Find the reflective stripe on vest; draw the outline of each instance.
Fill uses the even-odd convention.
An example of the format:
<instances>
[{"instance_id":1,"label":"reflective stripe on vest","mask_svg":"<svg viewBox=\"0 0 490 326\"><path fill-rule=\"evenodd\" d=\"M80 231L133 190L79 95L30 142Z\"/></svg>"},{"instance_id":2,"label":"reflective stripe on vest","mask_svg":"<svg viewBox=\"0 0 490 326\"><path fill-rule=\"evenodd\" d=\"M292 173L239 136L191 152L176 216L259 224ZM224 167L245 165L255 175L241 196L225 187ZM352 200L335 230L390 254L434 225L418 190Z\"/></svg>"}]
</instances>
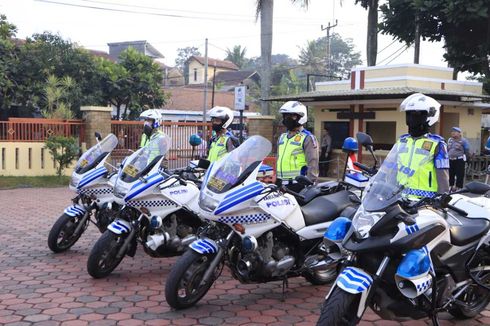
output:
<instances>
[{"instance_id":1,"label":"reflective stripe on vest","mask_svg":"<svg viewBox=\"0 0 490 326\"><path fill-rule=\"evenodd\" d=\"M438 191L438 186L434 161L434 157L438 142L425 137L415 140L411 137L405 137L404 141L398 140L397 144L398 148L398 167L397 179L400 184L404 185L406 189L403 193L418 197L431 197Z\"/></svg>"},{"instance_id":2,"label":"reflective stripe on vest","mask_svg":"<svg viewBox=\"0 0 490 326\"><path fill-rule=\"evenodd\" d=\"M286 133L282 134L280 138L278 149L277 172L277 177L284 179L293 179L297 176L302 175L306 175L307 162L303 147L308 133L300 132L289 139Z\"/></svg>"},{"instance_id":3,"label":"reflective stripe on vest","mask_svg":"<svg viewBox=\"0 0 490 326\"><path fill-rule=\"evenodd\" d=\"M226 132L225 134L221 136L215 141L211 143L209 152L208 159L210 162L214 162L220 159L225 155L228 153L227 146L226 147L227 142L230 137Z\"/></svg>"}]
</instances>

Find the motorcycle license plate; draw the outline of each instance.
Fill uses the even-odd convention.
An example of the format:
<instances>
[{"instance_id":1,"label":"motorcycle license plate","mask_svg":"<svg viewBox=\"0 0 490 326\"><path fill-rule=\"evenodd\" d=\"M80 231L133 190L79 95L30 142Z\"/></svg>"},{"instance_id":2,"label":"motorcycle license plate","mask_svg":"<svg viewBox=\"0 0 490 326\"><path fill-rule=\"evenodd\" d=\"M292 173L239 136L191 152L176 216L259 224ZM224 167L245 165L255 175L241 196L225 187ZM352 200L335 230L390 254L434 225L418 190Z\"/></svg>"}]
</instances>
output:
<instances>
[{"instance_id":1,"label":"motorcycle license plate","mask_svg":"<svg viewBox=\"0 0 490 326\"><path fill-rule=\"evenodd\" d=\"M86 164L87 166L89 162L85 159L83 159L80 163L80 167L82 167L82 168L86 166Z\"/></svg>"},{"instance_id":2,"label":"motorcycle license plate","mask_svg":"<svg viewBox=\"0 0 490 326\"><path fill-rule=\"evenodd\" d=\"M124 169L123 172L131 177L135 177L139 171L138 170L138 169L131 165L127 165Z\"/></svg>"},{"instance_id":3,"label":"motorcycle license plate","mask_svg":"<svg viewBox=\"0 0 490 326\"><path fill-rule=\"evenodd\" d=\"M212 177L208 183L208 185L214 188L219 191L220 191L225 187L226 183L226 182L215 177Z\"/></svg>"}]
</instances>

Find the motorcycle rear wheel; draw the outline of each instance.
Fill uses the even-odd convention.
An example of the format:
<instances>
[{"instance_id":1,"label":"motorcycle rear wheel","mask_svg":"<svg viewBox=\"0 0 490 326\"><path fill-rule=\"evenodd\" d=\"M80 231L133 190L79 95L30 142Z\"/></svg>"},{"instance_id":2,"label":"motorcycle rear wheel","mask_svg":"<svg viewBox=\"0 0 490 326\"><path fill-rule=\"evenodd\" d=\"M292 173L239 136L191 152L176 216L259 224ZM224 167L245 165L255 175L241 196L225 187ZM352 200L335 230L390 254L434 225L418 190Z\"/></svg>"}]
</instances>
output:
<instances>
[{"instance_id":1,"label":"motorcycle rear wheel","mask_svg":"<svg viewBox=\"0 0 490 326\"><path fill-rule=\"evenodd\" d=\"M94 278L102 278L108 276L120 263L124 257L124 253L118 259L117 254L124 243L124 239L122 236L114 234L113 232L106 230L95 244L89 256L87 263L87 272Z\"/></svg>"},{"instance_id":2,"label":"motorcycle rear wheel","mask_svg":"<svg viewBox=\"0 0 490 326\"><path fill-rule=\"evenodd\" d=\"M358 301L359 295L348 293L341 289L336 287L327 300L325 300L322 306L320 316L316 326L329 326L333 325L338 326L356 325L355 317L357 312L357 305L353 303Z\"/></svg>"},{"instance_id":3,"label":"motorcycle rear wheel","mask_svg":"<svg viewBox=\"0 0 490 326\"><path fill-rule=\"evenodd\" d=\"M209 268L212 258L189 249L176 262L166 280L165 293L166 300L169 305L176 309L184 309L195 305L208 291L217 277L217 273L223 266L219 264L212 280L204 284L202 283L202 279L205 273Z\"/></svg>"},{"instance_id":4,"label":"motorcycle rear wheel","mask_svg":"<svg viewBox=\"0 0 490 326\"><path fill-rule=\"evenodd\" d=\"M449 313L458 319L470 319L475 317L485 309L490 302L490 292L485 289L480 287L476 284L473 284L466 293L462 294L463 295L457 299L463 302L468 305L460 305L456 304L451 308L449 309ZM481 278L488 287L490 284L490 274L486 274Z\"/></svg>"},{"instance_id":5,"label":"motorcycle rear wheel","mask_svg":"<svg viewBox=\"0 0 490 326\"><path fill-rule=\"evenodd\" d=\"M77 217L73 217L68 215L64 213L58 219L52 227L49 233L48 238L48 246L53 253L58 253L63 252L67 250L73 246L78 240L85 230L87 227L83 226L80 233L74 236L73 233L76 229L78 225L81 221L81 218Z\"/></svg>"}]
</instances>

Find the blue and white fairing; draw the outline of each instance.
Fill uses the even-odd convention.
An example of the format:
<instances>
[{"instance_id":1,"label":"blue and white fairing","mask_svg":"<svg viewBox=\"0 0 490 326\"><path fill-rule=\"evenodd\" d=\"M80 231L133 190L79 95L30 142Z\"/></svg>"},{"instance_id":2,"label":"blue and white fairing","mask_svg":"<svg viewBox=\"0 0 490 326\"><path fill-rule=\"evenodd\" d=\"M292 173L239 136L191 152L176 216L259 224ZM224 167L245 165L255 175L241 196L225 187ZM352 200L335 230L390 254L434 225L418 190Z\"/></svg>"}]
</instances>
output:
<instances>
[{"instance_id":1,"label":"blue and white fairing","mask_svg":"<svg viewBox=\"0 0 490 326\"><path fill-rule=\"evenodd\" d=\"M106 161L118 143L117 137L112 134L108 134L104 139L93 146L84 153L82 155L77 162L72 175L69 187L72 190L78 193L90 196L91 195L95 195L100 202L112 201L112 188L108 183L107 174L108 176L108 170L105 166Z\"/></svg>"},{"instance_id":2,"label":"blue and white fairing","mask_svg":"<svg viewBox=\"0 0 490 326\"><path fill-rule=\"evenodd\" d=\"M268 195L264 194L265 185L257 180L257 176L261 167L262 160L270 153L272 146L268 140L260 136L252 136L241 145L220 160L213 163L206 174L201 188L199 204L201 215L206 219L230 225L240 224L245 227L245 234L257 237L270 230L284 223L294 230L305 229L305 222L298 204L294 196L277 192ZM308 238L309 232L305 232Z\"/></svg>"}]
</instances>

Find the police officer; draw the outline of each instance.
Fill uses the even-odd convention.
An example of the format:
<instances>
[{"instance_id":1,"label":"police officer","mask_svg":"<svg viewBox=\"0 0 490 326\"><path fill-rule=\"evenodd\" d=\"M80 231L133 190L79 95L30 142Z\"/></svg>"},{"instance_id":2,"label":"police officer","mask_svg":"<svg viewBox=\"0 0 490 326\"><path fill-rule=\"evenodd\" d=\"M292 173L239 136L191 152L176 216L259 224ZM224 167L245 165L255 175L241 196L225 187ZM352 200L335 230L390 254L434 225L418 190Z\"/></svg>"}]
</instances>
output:
<instances>
[{"instance_id":1,"label":"police officer","mask_svg":"<svg viewBox=\"0 0 490 326\"><path fill-rule=\"evenodd\" d=\"M157 156L162 152L162 146L169 146L168 142L163 142L166 138L164 133L159 129L160 125L161 114L157 110L153 109L150 109L145 111L140 114L140 119L144 119L144 127L143 132L140 143L140 148L149 146L151 141L157 138L161 137L162 139L162 143L158 143L153 142L152 148L150 148L150 154L149 152L148 162L150 162ZM165 159L162 163L162 167L167 167L169 162Z\"/></svg>"},{"instance_id":2,"label":"police officer","mask_svg":"<svg viewBox=\"0 0 490 326\"><path fill-rule=\"evenodd\" d=\"M449 191L448 173L449 163L446 144L443 137L428 132L429 127L433 125L438 121L440 112L440 104L432 98L420 93L409 95L400 105L400 110L406 113L406 123L408 127L408 133L401 136L397 141L398 151L398 164L403 166L403 171L414 171L408 177L400 168L397 177L399 182L404 184L405 188L404 192L409 195L417 197L432 197L437 193L444 193Z\"/></svg>"},{"instance_id":3,"label":"police officer","mask_svg":"<svg viewBox=\"0 0 490 326\"><path fill-rule=\"evenodd\" d=\"M465 172L465 164L469 161L470 157L470 146L467 140L463 138L461 134L462 130L458 127L452 127L451 132L451 136L448 140L448 146L449 166L450 164L449 173L449 182L451 189L455 191L463 187Z\"/></svg>"},{"instance_id":4,"label":"police officer","mask_svg":"<svg viewBox=\"0 0 490 326\"><path fill-rule=\"evenodd\" d=\"M208 159L211 163L220 159L229 152L239 146L239 140L227 129L231 124L234 117L233 111L226 107L216 106L209 111L209 115L212 123L212 128L215 134L210 140L208 148Z\"/></svg>"},{"instance_id":5,"label":"police officer","mask_svg":"<svg viewBox=\"0 0 490 326\"><path fill-rule=\"evenodd\" d=\"M279 110L283 117L282 122L287 129L286 133L281 134L278 141L277 173L277 177L286 180L294 180L295 177L300 175L307 176L311 181L316 182L318 178L318 173L319 153L317 140L314 135L303 127L307 120L307 109L303 104L297 101L288 101Z\"/></svg>"}]
</instances>

